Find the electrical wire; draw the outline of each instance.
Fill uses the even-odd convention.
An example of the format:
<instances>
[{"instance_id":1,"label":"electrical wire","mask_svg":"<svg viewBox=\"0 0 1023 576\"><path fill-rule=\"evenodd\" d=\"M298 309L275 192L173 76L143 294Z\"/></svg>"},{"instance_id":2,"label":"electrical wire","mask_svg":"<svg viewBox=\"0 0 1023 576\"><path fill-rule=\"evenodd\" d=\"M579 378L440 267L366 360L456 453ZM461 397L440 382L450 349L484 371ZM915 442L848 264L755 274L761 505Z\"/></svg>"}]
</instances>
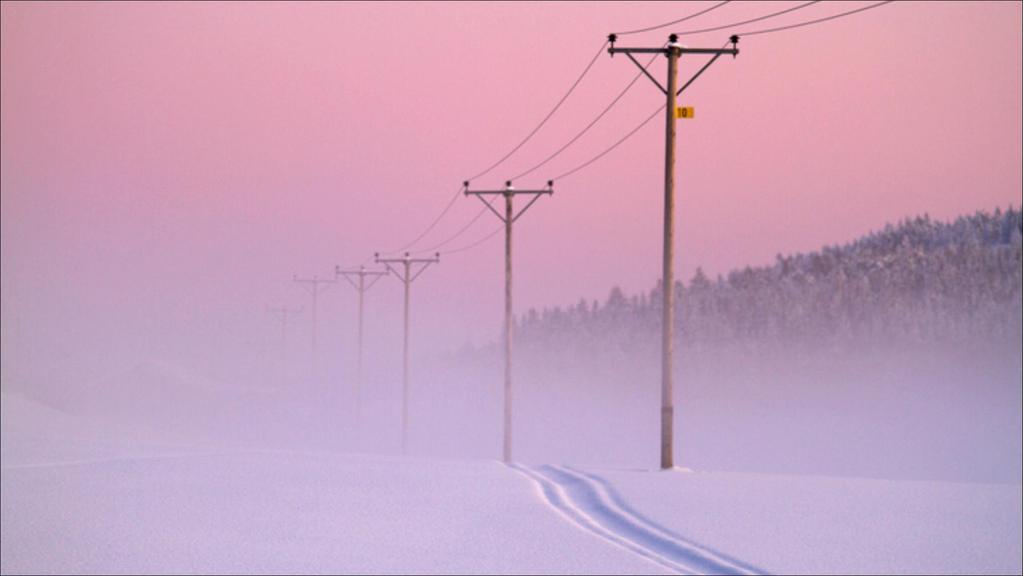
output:
<instances>
[{"instance_id":1,"label":"electrical wire","mask_svg":"<svg viewBox=\"0 0 1023 576\"><path fill-rule=\"evenodd\" d=\"M819 2L821 0L813 0L793 7L755 18L739 22L736 22L724 25L701 29L676 32L679 35L690 35L729 29L775 17L802 9L803 9Z\"/></svg>"},{"instance_id":2,"label":"electrical wire","mask_svg":"<svg viewBox=\"0 0 1023 576\"><path fill-rule=\"evenodd\" d=\"M512 177L511 180L515 180L533 172L552 160L573 144L587 132L617 104L638 80L644 74L640 71L613 100L585 127L568 142L539 163L525 171ZM486 211L485 206L474 216L471 221L453 235L441 243L429 249L423 250L423 252L429 252L449 243L468 230ZM466 246L442 252L444 254L456 253L468 250L481 244L498 232L500 228L486 236ZM589 161L586 165L592 163L617 146L638 130L637 128L631 132L597 157ZM649 60L644 69L648 68L656 58L656 55Z\"/></svg>"},{"instance_id":3,"label":"electrical wire","mask_svg":"<svg viewBox=\"0 0 1023 576\"><path fill-rule=\"evenodd\" d=\"M625 87L592 121L565 144L541 161L530 168L510 178L513 181L525 176L545 165L552 160L577 141L596 124L618 103L640 78L644 74L641 70ZM646 71L658 56L656 53L647 63L643 68Z\"/></svg>"},{"instance_id":4,"label":"electrical wire","mask_svg":"<svg viewBox=\"0 0 1023 576\"><path fill-rule=\"evenodd\" d=\"M423 253L434 252L453 241L464 233L474 224L480 219L487 210L486 206L482 206L475 216L471 220L455 233L439 243L425 249L414 251L418 254Z\"/></svg>"},{"instance_id":5,"label":"electrical wire","mask_svg":"<svg viewBox=\"0 0 1023 576\"><path fill-rule=\"evenodd\" d=\"M427 228L411 241L394 250L388 251L383 251L380 253L388 255L398 253L406 250L417 243L431 231L436 226L452 207L460 195L463 189L459 188L436 218L431 223Z\"/></svg>"},{"instance_id":6,"label":"electrical wire","mask_svg":"<svg viewBox=\"0 0 1023 576\"><path fill-rule=\"evenodd\" d=\"M591 165L612 151L627 140L646 125L654 118L664 110L665 106L663 104L638 125L617 141L607 148L592 158L568 171L557 176L552 179L554 181L562 180ZM441 252L442 255L454 254L466 251L476 247L482 244L493 237L505 227L502 225L481 238L467 245ZM473 223L487 210L484 206L474 219L460 232L464 232ZM454 240L452 238L447 241Z\"/></svg>"},{"instance_id":7,"label":"electrical wire","mask_svg":"<svg viewBox=\"0 0 1023 576\"><path fill-rule=\"evenodd\" d=\"M468 180L474 180L487 174L505 161L516 152L538 132L542 126L546 123L568 98L593 66L603 52L609 41L605 40L582 72L562 98L557 103L554 107L528 135L506 154L500 159L482 171L468 178Z\"/></svg>"},{"instance_id":8,"label":"electrical wire","mask_svg":"<svg viewBox=\"0 0 1023 576\"><path fill-rule=\"evenodd\" d=\"M615 33L616 35L621 36L646 32L662 28L692 19L721 7L730 2L730 0L726 0L699 12L686 16L682 18L661 24L645 28Z\"/></svg>"},{"instance_id":9,"label":"electrical wire","mask_svg":"<svg viewBox=\"0 0 1023 576\"><path fill-rule=\"evenodd\" d=\"M589 166L603 157L612 151L627 140L646 125L660 113L664 110L665 105L661 105L649 116L638 125L609 147L592 158L568 171L553 178L554 182L564 179ZM445 255L463 252L476 247L482 244L493 237L505 227L502 225L481 238L467 245L440 252ZM461 232L465 230L480 217L486 210L485 206L481 210L465 228ZM453 240L453 237L447 241Z\"/></svg>"},{"instance_id":10,"label":"electrical wire","mask_svg":"<svg viewBox=\"0 0 1023 576\"><path fill-rule=\"evenodd\" d=\"M567 171L552 178L552 181L556 182L574 174L592 164L606 155L623 143L647 124L662 111L663 111L666 105L662 104L656 111L645 119L637 126L609 147L585 162Z\"/></svg>"},{"instance_id":11,"label":"electrical wire","mask_svg":"<svg viewBox=\"0 0 1023 576\"><path fill-rule=\"evenodd\" d=\"M767 29L739 33L739 37L770 33L797 28L814 24L831 20L861 12L887 4L891 3L895 0L886 0L845 12L833 15L799 23Z\"/></svg>"},{"instance_id":12,"label":"electrical wire","mask_svg":"<svg viewBox=\"0 0 1023 576\"><path fill-rule=\"evenodd\" d=\"M505 155L485 169L468 179L472 180L484 176L500 165L520 149L545 125L574 91L588 73L604 51L609 42L605 40L580 74L565 93L550 111L531 132ZM394 250L381 252L383 254L392 254L402 252L415 245L431 232L450 210L462 192L461 186L450 199L435 219L429 224L425 230L409 242Z\"/></svg>"},{"instance_id":13,"label":"electrical wire","mask_svg":"<svg viewBox=\"0 0 1023 576\"><path fill-rule=\"evenodd\" d=\"M812 25L848 16L891 3L895 0L886 0L828 16L783 26L737 33L740 37L778 32ZM645 126L666 107L662 104L658 109L613 144L588 160L554 177L552 181L560 181L590 166L617 148ZM514 180L529 174L551 161L588 131L628 92L642 74L641 71L597 117L567 143L539 163L512 178ZM513 154L539 130L568 97L592 66L607 44L606 41L580 76L555 107L528 136L499 161L473 177L477 178L490 172ZM802 9L821 1L814 0L787 9L744 21L716 27L679 32L681 36L722 30L765 20ZM727 0L707 9L675 21L652 27L617 33L619 36L655 30L696 17L727 4ZM433 251L446 245L466 232L486 211L485 206L464 226L454 234L438 244L416 253ZM503 225L470 244L441 252L444 254L453 254L469 250L482 244L496 235L503 229ZM461 190L461 188L429 228L407 247L421 239L451 207ZM643 68L647 68L652 64L652 60Z\"/></svg>"},{"instance_id":14,"label":"electrical wire","mask_svg":"<svg viewBox=\"0 0 1023 576\"><path fill-rule=\"evenodd\" d=\"M823 22L858 13L887 4L891 3L895 0L886 0L837 14L794 24L767 29L738 33L740 37L745 36L769 33L797 28ZM553 181L558 181L570 176L592 164L616 148L623 143L647 124L659 113L664 109L664 104L624 136L609 147L592 158L570 170L552 178ZM803 8L815 3L817 1L805 3L789 9L743 22L748 23L761 20ZM679 34L691 34L700 32L689 31ZM735 24L717 29L721 29L742 24ZM727 42L722 46L727 46ZM709 29L705 31L713 31Z\"/></svg>"},{"instance_id":15,"label":"electrical wire","mask_svg":"<svg viewBox=\"0 0 1023 576\"><path fill-rule=\"evenodd\" d=\"M452 254L462 252L477 247L493 237L504 229L505 225L503 224L492 231L485 236L467 245L441 252L442 255Z\"/></svg>"},{"instance_id":16,"label":"electrical wire","mask_svg":"<svg viewBox=\"0 0 1023 576\"><path fill-rule=\"evenodd\" d=\"M595 125L617 104L639 79L644 74L640 71L611 102L585 127L568 142L553 153L537 164L525 171L512 177L511 180L515 180L531 173L538 169L552 160L573 144ZM416 251L417 253L434 251L437 248L447 244L454 240L466 232L475 221L479 219L486 209L484 206L481 211L474 216L471 221L456 232L451 236L432 248ZM656 54L644 67L644 69L648 68L656 58ZM487 173L489 169L475 176L469 180L471 180ZM449 204L448 209L457 197L457 193ZM601 47L601 53L608 43L606 41ZM586 70L590 68L595 60L592 59ZM577 85L582 76L573 85L572 90ZM564 101L564 97L558 104L555 109ZM405 247L410 246L416 242L412 242Z\"/></svg>"},{"instance_id":17,"label":"electrical wire","mask_svg":"<svg viewBox=\"0 0 1023 576\"><path fill-rule=\"evenodd\" d=\"M553 181L558 181L567 177L589 166L616 148L645 126L665 108L666 104L661 106L645 119L637 126L609 147L585 162L568 171L558 175L551 179ZM723 48L732 42L730 40L721 46Z\"/></svg>"}]
</instances>

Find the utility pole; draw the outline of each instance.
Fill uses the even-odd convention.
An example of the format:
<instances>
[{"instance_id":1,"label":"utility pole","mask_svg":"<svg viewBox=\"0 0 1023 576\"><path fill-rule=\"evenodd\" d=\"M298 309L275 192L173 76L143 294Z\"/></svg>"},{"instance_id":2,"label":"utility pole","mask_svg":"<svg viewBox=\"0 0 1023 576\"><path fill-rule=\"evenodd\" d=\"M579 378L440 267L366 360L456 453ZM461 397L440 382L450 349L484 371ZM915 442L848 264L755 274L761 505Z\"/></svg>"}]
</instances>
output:
<instances>
[{"instance_id":1,"label":"utility pole","mask_svg":"<svg viewBox=\"0 0 1023 576\"><path fill-rule=\"evenodd\" d=\"M731 48L690 48L679 45L677 34L670 34L668 45L658 48L617 48L613 45L618 38L614 33L608 36L610 44L609 52L612 56L617 53L624 53L666 96L665 194L664 203L662 282L663 299L662 342L661 428L660 463L662 469L671 469L674 465L673 428L674 421L673 394L674 300L674 275L673 271L674 247L674 217L676 118L681 117L691 117L691 109L681 109L677 107L677 96L723 54L737 55L738 36L730 36ZM678 89L678 60L682 54L709 54L714 56L695 75ZM667 88L663 87L632 55L636 53L663 54L667 56Z\"/></svg>"},{"instance_id":2,"label":"utility pole","mask_svg":"<svg viewBox=\"0 0 1023 576\"><path fill-rule=\"evenodd\" d=\"M318 377L317 346L317 308L318 294L321 284L331 284L336 282L336 279L331 279L321 278L315 275L310 278L301 278L296 275L292 277L294 282L304 285L310 291L312 304L311 311L311 362L314 381Z\"/></svg>"},{"instance_id":3,"label":"utility pole","mask_svg":"<svg viewBox=\"0 0 1023 576\"><path fill-rule=\"evenodd\" d=\"M432 258L411 258L407 251L403 258L380 259L379 253L374 254L376 263L385 265L387 271L395 275L404 284L404 321L402 415L401 440L402 454L406 453L407 447L408 412L409 382L409 320L410 286L432 263L439 263L439 252ZM403 265L401 270L395 267L399 264ZM419 264L418 270L413 269Z\"/></svg>"},{"instance_id":4,"label":"utility pole","mask_svg":"<svg viewBox=\"0 0 1023 576\"><path fill-rule=\"evenodd\" d=\"M290 319L302 312L302 308L289 308L286 306L278 306L274 307L267 305L266 312L272 314L278 321L280 325L281 367L281 384L285 386L287 378L287 327Z\"/></svg>"},{"instance_id":5,"label":"utility pole","mask_svg":"<svg viewBox=\"0 0 1023 576\"><path fill-rule=\"evenodd\" d=\"M504 349L505 362L504 371L503 447L502 452L504 462L510 462L512 457L512 353L513 319L512 296L512 230L514 222L543 195L552 195L553 182L548 180L546 189L532 190L516 190L508 180L503 190L485 190L473 191L469 190L469 182L466 180L464 194L476 196L505 224L505 306ZM513 208L513 198L517 195L528 195L533 197L516 214ZM503 195L505 207L504 214L499 212L485 196Z\"/></svg>"},{"instance_id":6,"label":"utility pole","mask_svg":"<svg viewBox=\"0 0 1023 576\"><path fill-rule=\"evenodd\" d=\"M354 287L358 294L358 327L357 350L357 374L355 391L356 419L359 419L361 411L361 390L363 382L363 313L364 293L372 287L380 278L389 272L382 270L367 270L365 266L360 266L358 270L344 270L339 266L335 267L335 278L342 277ZM368 285L364 282L367 275L372 278ZM358 277L358 282L353 281L352 277Z\"/></svg>"}]
</instances>

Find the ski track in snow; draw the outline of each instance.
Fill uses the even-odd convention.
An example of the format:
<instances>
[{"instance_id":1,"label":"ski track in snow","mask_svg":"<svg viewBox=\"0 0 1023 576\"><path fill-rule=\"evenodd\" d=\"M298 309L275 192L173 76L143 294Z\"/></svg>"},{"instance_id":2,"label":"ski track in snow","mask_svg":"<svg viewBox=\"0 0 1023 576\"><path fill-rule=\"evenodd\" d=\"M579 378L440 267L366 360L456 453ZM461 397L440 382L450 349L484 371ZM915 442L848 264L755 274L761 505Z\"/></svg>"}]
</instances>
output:
<instances>
[{"instance_id":1,"label":"ski track in snow","mask_svg":"<svg viewBox=\"0 0 1023 576\"><path fill-rule=\"evenodd\" d=\"M631 552L672 572L683 574L764 574L763 570L691 541L656 523L631 507L606 480L595 474L566 466L529 466L513 463L507 465L522 474L534 483L539 493L550 508L572 524ZM211 450L194 452L123 455L42 463L15 464L2 466L3 470L17 470L73 467L120 463L250 454L304 456L315 455L284 450Z\"/></svg>"},{"instance_id":2,"label":"ski track in snow","mask_svg":"<svg viewBox=\"0 0 1023 576\"><path fill-rule=\"evenodd\" d=\"M519 464L508 464L534 482L545 501L554 511L578 527L626 549L664 568L680 574L762 574L764 571L688 540L657 524L631 508L610 485L607 481L593 474L566 467L545 466L531 467Z\"/></svg>"}]
</instances>

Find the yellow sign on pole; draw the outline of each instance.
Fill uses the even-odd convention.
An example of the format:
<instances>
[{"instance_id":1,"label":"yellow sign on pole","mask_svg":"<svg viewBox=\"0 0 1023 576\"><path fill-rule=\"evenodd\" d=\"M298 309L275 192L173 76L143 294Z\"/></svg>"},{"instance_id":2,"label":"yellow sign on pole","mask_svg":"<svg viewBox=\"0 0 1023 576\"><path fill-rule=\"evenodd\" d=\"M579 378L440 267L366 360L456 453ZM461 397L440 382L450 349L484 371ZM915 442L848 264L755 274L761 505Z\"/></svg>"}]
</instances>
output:
<instances>
[{"instance_id":1,"label":"yellow sign on pole","mask_svg":"<svg viewBox=\"0 0 1023 576\"><path fill-rule=\"evenodd\" d=\"M694 118L694 107L690 106L680 106L676 108L676 118L689 119Z\"/></svg>"}]
</instances>

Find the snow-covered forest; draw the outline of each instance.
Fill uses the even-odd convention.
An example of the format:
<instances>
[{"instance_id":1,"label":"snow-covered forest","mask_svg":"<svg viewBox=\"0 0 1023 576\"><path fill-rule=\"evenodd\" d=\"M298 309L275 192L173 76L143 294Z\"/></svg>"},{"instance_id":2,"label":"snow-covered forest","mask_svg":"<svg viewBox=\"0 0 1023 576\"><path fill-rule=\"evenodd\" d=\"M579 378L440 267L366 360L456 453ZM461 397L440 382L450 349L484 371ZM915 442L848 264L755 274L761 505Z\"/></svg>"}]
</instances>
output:
<instances>
[{"instance_id":1,"label":"snow-covered forest","mask_svg":"<svg viewBox=\"0 0 1023 576\"><path fill-rule=\"evenodd\" d=\"M789 342L843 345L874 342L883 337L886 342L972 342L995 339L1019 342L1021 333L1021 286L1023 282L1023 220L1017 208L959 217L953 222L937 222L925 215L900 222L849 243L806 254L778 255L773 266L749 267L710 279L700 268L687 283L676 282L676 329L683 347L717 343L746 344ZM658 344L661 319L661 285L645 293L628 296L615 286L604 303L580 301L576 306L530 310L518 320L517 335L520 345L539 351L561 352L568 348L629 350Z\"/></svg>"}]
</instances>

